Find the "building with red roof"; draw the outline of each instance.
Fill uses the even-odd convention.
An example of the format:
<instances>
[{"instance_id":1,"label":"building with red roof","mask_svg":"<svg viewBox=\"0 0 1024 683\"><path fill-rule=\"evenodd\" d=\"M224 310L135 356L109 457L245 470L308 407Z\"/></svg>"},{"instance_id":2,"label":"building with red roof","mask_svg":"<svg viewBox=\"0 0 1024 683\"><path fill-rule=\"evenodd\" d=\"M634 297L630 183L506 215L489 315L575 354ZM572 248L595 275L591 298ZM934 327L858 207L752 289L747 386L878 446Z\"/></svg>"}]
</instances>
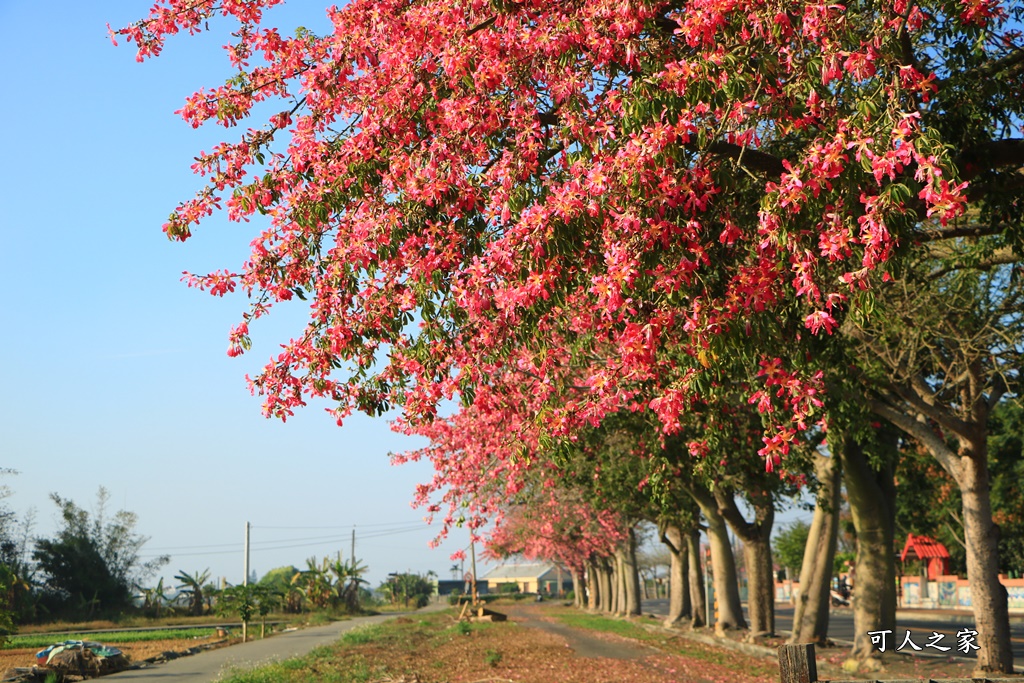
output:
<instances>
[{"instance_id":1,"label":"building with red roof","mask_svg":"<svg viewBox=\"0 0 1024 683\"><path fill-rule=\"evenodd\" d=\"M941 543L927 536L908 534L907 540L901 555L901 560L904 564L909 560L921 560L926 564L928 580L935 581L941 576L947 576L950 572L950 555L946 547Z\"/></svg>"}]
</instances>

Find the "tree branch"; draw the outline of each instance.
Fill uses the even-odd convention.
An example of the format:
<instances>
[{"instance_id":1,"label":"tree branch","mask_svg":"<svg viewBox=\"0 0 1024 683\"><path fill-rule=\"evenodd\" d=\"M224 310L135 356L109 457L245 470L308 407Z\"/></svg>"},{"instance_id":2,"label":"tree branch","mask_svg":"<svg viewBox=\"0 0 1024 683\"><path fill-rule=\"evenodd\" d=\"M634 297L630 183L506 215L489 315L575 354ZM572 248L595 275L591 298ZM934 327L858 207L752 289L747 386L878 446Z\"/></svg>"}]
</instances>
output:
<instances>
[{"instance_id":1,"label":"tree branch","mask_svg":"<svg viewBox=\"0 0 1024 683\"><path fill-rule=\"evenodd\" d=\"M914 419L905 413L881 401L875 400L869 400L869 408L876 414L888 420L894 425L920 442L936 459L939 464L960 484L960 466L957 456L946 444L940 436L925 423Z\"/></svg>"},{"instance_id":2,"label":"tree branch","mask_svg":"<svg viewBox=\"0 0 1024 683\"><path fill-rule=\"evenodd\" d=\"M716 486L713 493L718 506L719 514L729 523L735 534L745 541L755 540L757 536L757 526L744 518L738 507L733 492L728 490L721 486Z\"/></svg>"},{"instance_id":3,"label":"tree branch","mask_svg":"<svg viewBox=\"0 0 1024 683\"><path fill-rule=\"evenodd\" d=\"M1000 234L1006 230L1006 226L999 224L991 224L985 225L975 224L966 226L934 230L927 230L922 233L930 241L936 241L948 239L953 239L965 237L973 237L975 238Z\"/></svg>"},{"instance_id":4,"label":"tree branch","mask_svg":"<svg viewBox=\"0 0 1024 683\"><path fill-rule=\"evenodd\" d=\"M887 388L909 404L911 408L923 416L934 421L944 428L949 430L959 435L966 435L970 430L969 424L935 405L934 397L935 393L919 373L910 379L910 392L903 385L896 383L890 383Z\"/></svg>"},{"instance_id":5,"label":"tree branch","mask_svg":"<svg viewBox=\"0 0 1024 683\"><path fill-rule=\"evenodd\" d=\"M680 25L675 21L663 15L654 18L653 21L657 27L670 34L674 34L674 32L680 28Z\"/></svg>"},{"instance_id":6,"label":"tree branch","mask_svg":"<svg viewBox=\"0 0 1024 683\"><path fill-rule=\"evenodd\" d=\"M969 270L987 271L999 265L1005 265L1017 263L1022 260L1021 256L1015 254L1008 249L1000 253L996 254L991 257L977 263L961 264L953 264L939 268L928 275L928 279L934 280L954 271L971 269Z\"/></svg>"},{"instance_id":7,"label":"tree branch","mask_svg":"<svg viewBox=\"0 0 1024 683\"><path fill-rule=\"evenodd\" d=\"M1003 167L1024 165L1024 139L1016 138L987 141L974 146L962 152L957 159L956 163L961 172L961 179L970 180L978 176L982 171Z\"/></svg>"},{"instance_id":8,"label":"tree branch","mask_svg":"<svg viewBox=\"0 0 1024 683\"><path fill-rule=\"evenodd\" d=\"M719 141L710 144L705 150L701 150L695 145L686 145L686 147L695 151L704 151L717 156L735 160L742 166L764 173L774 178L780 177L785 170L782 160L771 154L740 145Z\"/></svg>"},{"instance_id":9,"label":"tree branch","mask_svg":"<svg viewBox=\"0 0 1024 683\"><path fill-rule=\"evenodd\" d=\"M1003 57L988 63L980 67L977 71L978 75L982 77L989 78L997 74L1002 71L1013 67L1024 62L1024 48L1017 47L1014 51Z\"/></svg>"},{"instance_id":10,"label":"tree branch","mask_svg":"<svg viewBox=\"0 0 1024 683\"><path fill-rule=\"evenodd\" d=\"M991 412L1002 398L1009 390L1005 377L1001 374L997 374L990 392L988 400L988 411Z\"/></svg>"},{"instance_id":11,"label":"tree branch","mask_svg":"<svg viewBox=\"0 0 1024 683\"><path fill-rule=\"evenodd\" d=\"M471 28L467 31L466 36L467 37L471 36L477 32L485 29L493 25L496 21L498 15L495 15L490 17L482 22Z\"/></svg>"}]
</instances>

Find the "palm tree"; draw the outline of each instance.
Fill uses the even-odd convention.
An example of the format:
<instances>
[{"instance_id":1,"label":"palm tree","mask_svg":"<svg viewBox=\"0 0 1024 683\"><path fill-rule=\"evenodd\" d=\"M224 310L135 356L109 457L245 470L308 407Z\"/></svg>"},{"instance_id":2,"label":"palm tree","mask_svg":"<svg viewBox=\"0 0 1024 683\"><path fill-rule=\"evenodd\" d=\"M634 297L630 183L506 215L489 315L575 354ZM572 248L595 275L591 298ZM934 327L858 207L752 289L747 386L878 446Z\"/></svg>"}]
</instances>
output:
<instances>
[{"instance_id":1,"label":"palm tree","mask_svg":"<svg viewBox=\"0 0 1024 683\"><path fill-rule=\"evenodd\" d=\"M333 584L329 575L329 563L326 557L318 567L315 556L307 559L307 570L297 573L292 581L293 585L297 585L305 597L314 608L323 609L327 607L331 601L333 593Z\"/></svg>"},{"instance_id":2,"label":"palm tree","mask_svg":"<svg viewBox=\"0 0 1024 683\"><path fill-rule=\"evenodd\" d=\"M330 571L335 575L336 579L334 590L336 595L349 612L356 612L359 608L359 585L367 583L362 577L369 569L358 560L344 561L339 557L330 567Z\"/></svg>"},{"instance_id":3,"label":"palm tree","mask_svg":"<svg viewBox=\"0 0 1024 683\"><path fill-rule=\"evenodd\" d=\"M161 606L167 604L168 600L163 578L161 578L156 586L152 588L146 588L137 585L137 588L142 592L144 600L143 609L146 610L152 609L156 618L159 618Z\"/></svg>"},{"instance_id":4,"label":"palm tree","mask_svg":"<svg viewBox=\"0 0 1024 683\"><path fill-rule=\"evenodd\" d=\"M208 569L200 573L197 571L192 576L181 570L174 578L182 583L177 588L182 596L186 599L189 611L192 616L202 616L205 602L204 597L204 584L210 579L210 571Z\"/></svg>"},{"instance_id":5,"label":"palm tree","mask_svg":"<svg viewBox=\"0 0 1024 683\"><path fill-rule=\"evenodd\" d=\"M303 591L293 583L283 589L282 602L283 610L287 613L297 614L302 612L303 608ZM292 580L302 575L301 572L296 572Z\"/></svg>"}]
</instances>

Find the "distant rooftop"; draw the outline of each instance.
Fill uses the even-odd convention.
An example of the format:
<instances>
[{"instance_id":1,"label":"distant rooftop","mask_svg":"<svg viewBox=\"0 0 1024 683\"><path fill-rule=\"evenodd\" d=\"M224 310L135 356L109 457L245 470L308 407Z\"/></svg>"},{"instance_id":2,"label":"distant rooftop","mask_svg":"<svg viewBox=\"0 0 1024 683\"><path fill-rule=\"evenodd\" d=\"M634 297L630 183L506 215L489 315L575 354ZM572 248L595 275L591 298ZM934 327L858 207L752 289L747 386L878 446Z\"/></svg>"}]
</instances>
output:
<instances>
[{"instance_id":1,"label":"distant rooftop","mask_svg":"<svg viewBox=\"0 0 1024 683\"><path fill-rule=\"evenodd\" d=\"M907 540L901 556L901 561L935 558L946 559L950 558L950 554L943 544L927 536L908 534Z\"/></svg>"},{"instance_id":2,"label":"distant rooftop","mask_svg":"<svg viewBox=\"0 0 1024 683\"><path fill-rule=\"evenodd\" d=\"M529 577L534 578L540 577L555 568L554 563L547 562L543 563L511 563L502 565L493 569L480 578L488 580L519 578Z\"/></svg>"}]
</instances>

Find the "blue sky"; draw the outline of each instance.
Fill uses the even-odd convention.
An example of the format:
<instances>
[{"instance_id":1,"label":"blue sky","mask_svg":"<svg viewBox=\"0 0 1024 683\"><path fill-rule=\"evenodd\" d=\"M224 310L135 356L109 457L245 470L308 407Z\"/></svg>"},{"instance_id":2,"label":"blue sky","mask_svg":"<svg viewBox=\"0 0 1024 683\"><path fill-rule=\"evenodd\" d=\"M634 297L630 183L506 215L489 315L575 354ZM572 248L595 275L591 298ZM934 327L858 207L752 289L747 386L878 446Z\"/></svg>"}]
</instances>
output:
<instances>
[{"instance_id":1,"label":"blue sky","mask_svg":"<svg viewBox=\"0 0 1024 683\"><path fill-rule=\"evenodd\" d=\"M0 388L0 465L20 472L3 480L14 492L6 503L20 514L37 509L36 534L47 535L57 527L50 491L90 508L100 484L110 490L112 506L137 512L140 532L151 538L146 553L173 555L165 575L207 568L233 582L241 580L243 525L252 521L252 567L258 572L347 549L352 524L357 527L357 554L369 565L375 585L391 571L435 571L448 578L449 554L469 542L461 529L437 551L427 547L436 530L421 523L422 512L410 507L414 486L432 476L428 464L391 466L386 455L420 445L391 432L385 421L356 416L340 429L314 405L284 423L264 419L244 383L305 321L301 302L253 325L254 349L238 360L227 357L227 333L245 307L244 296L215 298L184 286L179 274L240 265L259 224L232 224L222 217L211 218L187 244L170 243L159 229L172 208L201 185L188 169L197 153L236 134L217 127L195 131L173 114L196 88L221 84L229 66L218 47L227 41L223 34L174 38L160 58L138 65L131 46L112 47L106 32L144 16L150 4L135 0L42 3L0 0L0 60L8 66L3 81L4 164L0 165L0 236L7 259L0 273L0 354L5 360ZM300 24L317 31L326 24L322 6L311 1L274 9L268 23L290 32Z\"/></svg>"},{"instance_id":2,"label":"blue sky","mask_svg":"<svg viewBox=\"0 0 1024 683\"><path fill-rule=\"evenodd\" d=\"M105 26L120 27L145 15L149 3L135 0L33 2L0 0L0 59L8 68L3 80L4 163L0 165L0 237L7 260L0 272L0 354L4 359L0 387L0 465L20 472L3 480L14 492L5 503L23 516L30 507L37 510L36 534L46 536L57 528L51 491L89 508L101 484L111 492L111 506L139 514L139 531L151 538L145 553L173 556L163 574L206 569L235 583L241 579L244 523L252 522L252 567L257 573L348 549L352 524L357 528L357 555L368 564L374 585L392 571L434 571L448 578L451 553L467 545L468 534L460 529L436 551L427 546L436 533L409 504L415 485L432 477L428 464L390 466L387 454L421 445L391 432L386 422L355 415L341 429L316 405L283 423L264 419L244 383L306 320L302 301L252 325L253 349L240 359L226 356L228 331L246 307L243 296L215 298L181 284L181 271L203 272L240 265L260 224L231 224L221 215L207 221L187 244L169 243L160 228L171 209L201 186L189 168L198 153L238 134L215 126L195 131L173 113L195 89L220 85L230 70L219 46L228 41L223 33L175 37L158 59L136 64L132 46L112 47ZM322 33L328 22L317 2L297 2L270 11L267 23L290 33L299 24ZM808 514L794 509L779 524Z\"/></svg>"}]
</instances>

